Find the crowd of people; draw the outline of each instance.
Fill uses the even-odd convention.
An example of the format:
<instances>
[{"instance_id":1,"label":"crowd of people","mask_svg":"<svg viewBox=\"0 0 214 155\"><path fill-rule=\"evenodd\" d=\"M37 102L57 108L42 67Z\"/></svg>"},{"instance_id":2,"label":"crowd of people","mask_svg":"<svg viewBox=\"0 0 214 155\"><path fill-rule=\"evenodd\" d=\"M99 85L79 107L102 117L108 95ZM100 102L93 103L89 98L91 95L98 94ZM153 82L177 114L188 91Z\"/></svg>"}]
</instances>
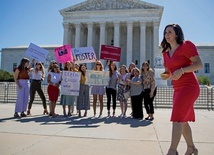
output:
<instances>
[{"instance_id":1,"label":"crowd of people","mask_svg":"<svg viewBox=\"0 0 214 155\"><path fill-rule=\"evenodd\" d=\"M154 109L153 105L153 101L156 91L156 87L154 77L154 72L148 62L143 62L141 70L137 68L135 64L131 63L127 69L127 65L121 65L118 70L115 61L107 61L106 66L102 65L102 61L96 60L93 70L96 71L109 71L109 76L108 85L92 86L85 84L86 78L86 67L84 63L79 65L69 61L64 64L64 68L60 71L59 65L55 60L51 61L48 70L47 82L48 84L47 90L49 99L49 110L47 110L46 98L41 87L42 82L44 79L45 72L43 64L37 61L33 69L34 60L30 63L30 59L23 58L15 71L14 78L17 85L17 99L14 117L24 117L31 114L32 104L34 100L36 91L38 93L42 101L44 110L43 113L53 117L59 116L55 112L56 103L58 99L60 91L59 89L62 79L62 71L81 72L79 96L67 95L61 94L60 103L62 106L64 116L72 116L74 113L74 107L76 104L76 109L79 117L87 117L87 111L90 110L90 92L93 97L93 107L94 117L103 117L103 97L106 93L107 99L107 117L116 117L115 112L117 105L117 100L120 103L121 113L118 117L127 117L126 110L127 112L127 100L130 99L131 107L131 117L138 119L144 119L143 110L143 102L148 116L145 120L153 120ZM97 104L98 100L100 109L99 114L97 116ZM82 110L84 110L84 115L80 114ZM31 81L29 84L30 74L31 73ZM111 101L112 103L112 114L111 111ZM29 93L30 95L30 100L28 101ZM27 113L25 114L26 109ZM91 86L91 93L90 91Z\"/></svg>"}]
</instances>

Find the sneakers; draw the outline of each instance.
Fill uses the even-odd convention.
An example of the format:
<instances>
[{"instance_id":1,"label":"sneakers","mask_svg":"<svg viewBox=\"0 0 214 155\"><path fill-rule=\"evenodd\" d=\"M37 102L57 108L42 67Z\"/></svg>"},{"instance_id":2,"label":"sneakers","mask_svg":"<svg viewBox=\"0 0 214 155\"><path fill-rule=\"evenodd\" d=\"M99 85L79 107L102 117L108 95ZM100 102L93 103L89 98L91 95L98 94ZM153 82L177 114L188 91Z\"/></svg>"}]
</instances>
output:
<instances>
[{"instance_id":1,"label":"sneakers","mask_svg":"<svg viewBox=\"0 0 214 155\"><path fill-rule=\"evenodd\" d=\"M149 116L144 119L146 120L153 121L154 119L154 117L151 117Z\"/></svg>"},{"instance_id":2,"label":"sneakers","mask_svg":"<svg viewBox=\"0 0 214 155\"><path fill-rule=\"evenodd\" d=\"M15 111L14 118L18 118L19 116L20 115L16 112Z\"/></svg>"},{"instance_id":3,"label":"sneakers","mask_svg":"<svg viewBox=\"0 0 214 155\"><path fill-rule=\"evenodd\" d=\"M26 117L27 115L23 112L19 115L22 117Z\"/></svg>"},{"instance_id":4,"label":"sneakers","mask_svg":"<svg viewBox=\"0 0 214 155\"><path fill-rule=\"evenodd\" d=\"M26 117L27 115L23 112L21 112L20 116L18 116L20 115L16 112L15 111L14 118L16 118L20 117L21 116L22 117Z\"/></svg>"}]
</instances>

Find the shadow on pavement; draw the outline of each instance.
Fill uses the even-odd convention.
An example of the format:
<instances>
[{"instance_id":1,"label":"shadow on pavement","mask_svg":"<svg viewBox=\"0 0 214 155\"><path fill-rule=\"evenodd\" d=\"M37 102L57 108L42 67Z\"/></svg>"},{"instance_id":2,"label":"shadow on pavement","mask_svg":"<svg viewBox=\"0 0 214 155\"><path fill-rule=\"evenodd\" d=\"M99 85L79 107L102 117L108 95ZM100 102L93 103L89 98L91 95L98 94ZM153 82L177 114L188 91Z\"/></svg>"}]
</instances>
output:
<instances>
[{"instance_id":1,"label":"shadow on pavement","mask_svg":"<svg viewBox=\"0 0 214 155\"><path fill-rule=\"evenodd\" d=\"M110 124L114 123L122 125L129 125L130 123L130 127L136 128L139 127L151 125L152 123L153 122L149 121L134 119L130 117L123 118L117 117L103 117L99 118L89 117L79 117L76 115L70 117L66 117L62 115L59 116L54 118L50 117L46 115L33 115L33 116L14 118L15 117L4 118L0 119L0 123L5 121L14 119L17 122L26 123L30 122L34 122L41 123L41 125L53 125L58 124L71 125L70 128L95 128L100 126L102 122L105 124Z\"/></svg>"}]
</instances>

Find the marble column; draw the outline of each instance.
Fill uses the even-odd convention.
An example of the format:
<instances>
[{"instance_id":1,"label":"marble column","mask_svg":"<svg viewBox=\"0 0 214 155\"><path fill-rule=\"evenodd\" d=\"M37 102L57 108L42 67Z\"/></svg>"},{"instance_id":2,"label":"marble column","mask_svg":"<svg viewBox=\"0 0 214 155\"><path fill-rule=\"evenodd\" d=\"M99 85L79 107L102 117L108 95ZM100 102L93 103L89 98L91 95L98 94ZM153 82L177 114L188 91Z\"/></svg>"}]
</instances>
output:
<instances>
[{"instance_id":1,"label":"marble column","mask_svg":"<svg viewBox=\"0 0 214 155\"><path fill-rule=\"evenodd\" d=\"M75 45L76 49L78 47L80 47L80 35L81 23L75 23Z\"/></svg>"},{"instance_id":2,"label":"marble column","mask_svg":"<svg viewBox=\"0 0 214 155\"><path fill-rule=\"evenodd\" d=\"M100 44L99 49L99 54L96 56L100 57L98 59L100 58L101 46L106 44L106 39L105 41L106 35L106 22L101 22L99 23L100 27L100 42L99 46ZM105 61L103 60L99 60L103 63L103 64L105 68Z\"/></svg>"},{"instance_id":3,"label":"marble column","mask_svg":"<svg viewBox=\"0 0 214 155\"><path fill-rule=\"evenodd\" d=\"M114 46L119 47L120 47L120 23L121 22L117 21L113 23L114 25ZM116 64L119 68L120 63L121 62L116 62Z\"/></svg>"},{"instance_id":4,"label":"marble column","mask_svg":"<svg viewBox=\"0 0 214 155\"><path fill-rule=\"evenodd\" d=\"M63 44L69 44L69 24L67 23L63 23L64 33L63 40Z\"/></svg>"},{"instance_id":5,"label":"marble column","mask_svg":"<svg viewBox=\"0 0 214 155\"><path fill-rule=\"evenodd\" d=\"M133 38L132 40L133 32L133 23L134 22L131 21L127 22L127 49L126 53L127 51L126 62L127 67L132 61L132 47L133 43L132 45Z\"/></svg>"},{"instance_id":6,"label":"marble column","mask_svg":"<svg viewBox=\"0 0 214 155\"><path fill-rule=\"evenodd\" d=\"M92 47L93 37L93 23L91 22L89 23L87 23L88 32L87 37L87 45L88 47ZM88 63L87 66L88 69L92 69L92 64L90 63Z\"/></svg>"},{"instance_id":7,"label":"marble column","mask_svg":"<svg viewBox=\"0 0 214 155\"><path fill-rule=\"evenodd\" d=\"M93 36L93 23L87 23L88 32L87 37L87 46L92 46Z\"/></svg>"},{"instance_id":8,"label":"marble column","mask_svg":"<svg viewBox=\"0 0 214 155\"><path fill-rule=\"evenodd\" d=\"M152 66L155 67L155 58L160 54L159 51L159 22L153 22L153 59Z\"/></svg>"},{"instance_id":9,"label":"marble column","mask_svg":"<svg viewBox=\"0 0 214 155\"><path fill-rule=\"evenodd\" d=\"M141 67L142 63L146 60L146 23L144 22L140 22L140 58L139 62L140 60L139 64L140 62L139 66Z\"/></svg>"}]
</instances>

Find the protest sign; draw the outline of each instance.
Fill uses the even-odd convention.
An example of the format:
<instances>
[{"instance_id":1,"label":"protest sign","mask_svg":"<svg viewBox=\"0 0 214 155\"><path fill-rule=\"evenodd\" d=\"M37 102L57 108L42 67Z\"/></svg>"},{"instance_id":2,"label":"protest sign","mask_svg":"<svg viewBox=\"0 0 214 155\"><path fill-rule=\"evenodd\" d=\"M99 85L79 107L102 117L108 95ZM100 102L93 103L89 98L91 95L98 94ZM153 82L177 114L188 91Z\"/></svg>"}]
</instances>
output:
<instances>
[{"instance_id":1,"label":"protest sign","mask_svg":"<svg viewBox=\"0 0 214 155\"><path fill-rule=\"evenodd\" d=\"M60 47L55 48L54 51L55 49L55 54L57 62L61 63L65 63L65 62L69 61L73 62L73 58L71 50L71 46L68 44L66 45L64 45Z\"/></svg>"},{"instance_id":2,"label":"protest sign","mask_svg":"<svg viewBox=\"0 0 214 155\"><path fill-rule=\"evenodd\" d=\"M87 70L86 73L86 79L85 84L91 85L104 86L108 85L109 77L109 71L99 71Z\"/></svg>"},{"instance_id":3,"label":"protest sign","mask_svg":"<svg viewBox=\"0 0 214 155\"><path fill-rule=\"evenodd\" d=\"M61 92L61 94L65 95L69 95L78 96L79 94L80 85L80 81L81 73L79 72L63 71L62 74Z\"/></svg>"},{"instance_id":4,"label":"protest sign","mask_svg":"<svg viewBox=\"0 0 214 155\"><path fill-rule=\"evenodd\" d=\"M102 45L101 48L100 60L101 59L115 61L120 62L120 60L121 48L119 47L112 46L106 45Z\"/></svg>"},{"instance_id":5,"label":"protest sign","mask_svg":"<svg viewBox=\"0 0 214 155\"><path fill-rule=\"evenodd\" d=\"M40 61L44 63L46 60L47 54L48 56L49 51L42 48L32 43L31 42L27 50L26 51L25 55L28 57L29 57L38 61Z\"/></svg>"},{"instance_id":6,"label":"protest sign","mask_svg":"<svg viewBox=\"0 0 214 155\"><path fill-rule=\"evenodd\" d=\"M81 64L82 63L87 63L96 62L96 55L94 51L93 47L82 47L78 48L72 48L73 56L75 60L75 63Z\"/></svg>"}]
</instances>

